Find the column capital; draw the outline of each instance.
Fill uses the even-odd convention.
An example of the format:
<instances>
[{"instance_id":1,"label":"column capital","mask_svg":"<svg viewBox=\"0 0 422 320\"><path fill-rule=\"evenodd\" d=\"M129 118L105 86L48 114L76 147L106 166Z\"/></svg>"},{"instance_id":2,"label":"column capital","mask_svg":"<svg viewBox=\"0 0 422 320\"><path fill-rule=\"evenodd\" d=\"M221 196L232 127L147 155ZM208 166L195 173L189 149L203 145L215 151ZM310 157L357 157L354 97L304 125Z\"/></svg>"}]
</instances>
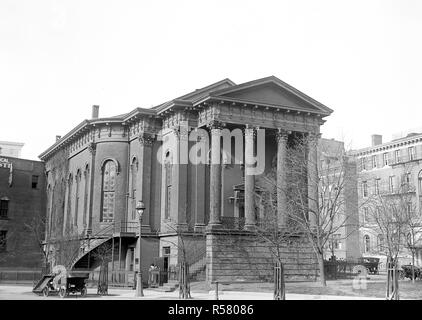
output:
<instances>
[{"instance_id":1,"label":"column capital","mask_svg":"<svg viewBox=\"0 0 422 320\"><path fill-rule=\"evenodd\" d=\"M141 145L146 146L152 146L155 141L155 136L156 135L143 132L140 132L138 136L138 139Z\"/></svg>"},{"instance_id":2,"label":"column capital","mask_svg":"<svg viewBox=\"0 0 422 320\"><path fill-rule=\"evenodd\" d=\"M308 132L308 135L309 139L316 140L316 139L320 139L322 135L321 133L317 132Z\"/></svg>"},{"instance_id":3,"label":"column capital","mask_svg":"<svg viewBox=\"0 0 422 320\"><path fill-rule=\"evenodd\" d=\"M92 142L88 144L88 151L93 155L95 155L96 151L96 143Z\"/></svg>"},{"instance_id":4,"label":"column capital","mask_svg":"<svg viewBox=\"0 0 422 320\"><path fill-rule=\"evenodd\" d=\"M214 120L210 122L207 126L211 131L211 133L216 130L220 130L224 128L225 126L225 124L219 121Z\"/></svg>"},{"instance_id":5,"label":"column capital","mask_svg":"<svg viewBox=\"0 0 422 320\"><path fill-rule=\"evenodd\" d=\"M279 141L282 140L284 141L288 139L288 136L293 132L280 128L279 127L275 133L275 135L277 142L281 142Z\"/></svg>"}]
</instances>

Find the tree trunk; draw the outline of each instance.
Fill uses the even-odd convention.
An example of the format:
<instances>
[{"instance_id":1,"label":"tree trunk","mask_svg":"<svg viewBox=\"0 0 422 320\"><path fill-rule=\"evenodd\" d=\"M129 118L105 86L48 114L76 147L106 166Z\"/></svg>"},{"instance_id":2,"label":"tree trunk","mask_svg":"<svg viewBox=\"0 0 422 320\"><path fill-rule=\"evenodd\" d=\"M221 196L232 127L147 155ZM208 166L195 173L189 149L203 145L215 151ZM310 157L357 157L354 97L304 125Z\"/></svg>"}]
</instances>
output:
<instances>
[{"instance_id":1,"label":"tree trunk","mask_svg":"<svg viewBox=\"0 0 422 320\"><path fill-rule=\"evenodd\" d=\"M412 283L415 283L415 267L414 269L415 261L415 255L413 249L412 251Z\"/></svg>"},{"instance_id":2,"label":"tree trunk","mask_svg":"<svg viewBox=\"0 0 422 320\"><path fill-rule=\"evenodd\" d=\"M319 264L320 282L321 286L326 287L326 280L324 266L324 260L322 252L317 254L318 266Z\"/></svg>"},{"instance_id":3,"label":"tree trunk","mask_svg":"<svg viewBox=\"0 0 422 320\"><path fill-rule=\"evenodd\" d=\"M285 300L285 286L284 271L284 267L281 261L277 261L276 264L274 271L274 300Z\"/></svg>"}]
</instances>

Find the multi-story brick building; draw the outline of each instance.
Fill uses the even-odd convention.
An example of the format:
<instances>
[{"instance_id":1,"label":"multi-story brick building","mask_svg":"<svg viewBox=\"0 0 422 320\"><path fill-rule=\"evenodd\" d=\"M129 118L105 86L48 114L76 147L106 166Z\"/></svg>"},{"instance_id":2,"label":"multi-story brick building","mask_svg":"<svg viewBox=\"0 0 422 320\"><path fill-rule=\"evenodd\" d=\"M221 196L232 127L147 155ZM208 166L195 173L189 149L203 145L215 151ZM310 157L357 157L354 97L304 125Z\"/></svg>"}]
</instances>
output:
<instances>
[{"instance_id":1,"label":"multi-story brick building","mask_svg":"<svg viewBox=\"0 0 422 320\"><path fill-rule=\"evenodd\" d=\"M321 161L320 173L322 177L334 174L340 177L334 179L335 185L341 189L339 204L336 214L336 218L333 219L335 232L328 243L325 253L325 257L328 261L333 254L338 259L342 259L350 261L355 261L361 256L359 245L359 215L357 185L357 170L355 158L346 154L343 142L332 139L320 139L319 145Z\"/></svg>"},{"instance_id":2,"label":"multi-story brick building","mask_svg":"<svg viewBox=\"0 0 422 320\"><path fill-rule=\"evenodd\" d=\"M268 252L253 236L252 230L262 212L256 198L255 175L247 173L256 152L265 157L262 174L276 166L279 187L286 181L285 150L286 144L292 144L297 136L317 136L324 119L333 111L275 77L269 77L237 85L228 78L150 109L138 108L130 112L113 117L98 118L98 107L94 105L92 118L82 122L39 156L46 164L47 179L48 250L62 252L70 246L60 247L60 239L73 235L77 240L73 255L67 257L68 268L91 269L98 267L94 251L102 245L112 244L111 269L123 271L127 274L137 269L140 261L145 279L148 266L156 260L165 271L177 264L184 245L191 263L191 272L206 270L208 280L220 279L273 277L273 265ZM316 267L311 247L302 239L297 241L297 251L285 247L287 276L315 277ZM142 222L142 241L139 241L138 219L135 207L138 200L143 200L146 208ZM280 194L277 204L281 216L286 206L285 198ZM220 142L224 131L234 138L227 144ZM204 160L195 163L183 161L193 154ZM317 151L310 146L307 155L313 157ZM142 244L142 258L138 253ZM240 149L231 148L239 143ZM318 192L309 187L308 192Z\"/></svg>"},{"instance_id":3,"label":"multi-story brick building","mask_svg":"<svg viewBox=\"0 0 422 320\"><path fill-rule=\"evenodd\" d=\"M420 214L422 206L422 133L411 133L403 137L383 143L381 135L372 135L372 146L351 152L356 157L358 164L358 184L360 208L360 220L361 224L360 233L360 244L362 254L366 256L377 256L383 258L382 251L383 236L376 232L373 223L370 218L370 208L365 204L371 196L382 195L395 194L403 192L403 186L406 186L405 192L409 200L409 210L417 210ZM409 253L403 250L400 259L401 263L410 262L410 258ZM422 261L421 251L416 254L416 264L421 265Z\"/></svg>"},{"instance_id":4,"label":"multi-story brick building","mask_svg":"<svg viewBox=\"0 0 422 320\"><path fill-rule=\"evenodd\" d=\"M41 162L2 156L0 156L0 268L17 270L22 269L36 269L41 267L44 261L41 246L42 237L38 237L37 232L43 233L42 223L45 212L45 179L44 164Z\"/></svg>"}]
</instances>

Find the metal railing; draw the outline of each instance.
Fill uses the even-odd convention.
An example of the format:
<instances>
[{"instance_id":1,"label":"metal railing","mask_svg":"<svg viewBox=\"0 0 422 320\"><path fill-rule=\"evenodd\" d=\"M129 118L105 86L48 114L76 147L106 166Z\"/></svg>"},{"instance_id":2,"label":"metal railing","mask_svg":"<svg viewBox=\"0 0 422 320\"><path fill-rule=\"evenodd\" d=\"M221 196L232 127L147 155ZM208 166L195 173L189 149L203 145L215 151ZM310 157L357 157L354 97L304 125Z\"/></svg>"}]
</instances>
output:
<instances>
[{"instance_id":1,"label":"metal railing","mask_svg":"<svg viewBox=\"0 0 422 320\"><path fill-rule=\"evenodd\" d=\"M92 235L88 235L80 238L80 243L79 247L75 252L70 260L70 262L67 267L71 268L76 262L88 252L102 244L105 241L97 241L100 239L110 239L116 233L134 233L136 234L139 229L139 222L114 222L101 229L96 233Z\"/></svg>"}]
</instances>

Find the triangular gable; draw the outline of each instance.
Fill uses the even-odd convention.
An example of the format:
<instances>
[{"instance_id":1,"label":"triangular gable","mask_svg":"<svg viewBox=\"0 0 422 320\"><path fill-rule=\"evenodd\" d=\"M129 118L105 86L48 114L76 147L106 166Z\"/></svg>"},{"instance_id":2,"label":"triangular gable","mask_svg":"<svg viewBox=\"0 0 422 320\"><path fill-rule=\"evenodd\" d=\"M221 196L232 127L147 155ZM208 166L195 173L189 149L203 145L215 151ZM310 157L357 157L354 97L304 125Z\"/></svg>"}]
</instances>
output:
<instances>
[{"instance_id":1,"label":"triangular gable","mask_svg":"<svg viewBox=\"0 0 422 320\"><path fill-rule=\"evenodd\" d=\"M313 112L317 111L327 115L331 113L332 110L306 95L275 77L270 77L253 81L214 92L212 95L215 97L228 98L245 102L249 102L259 104L259 103L283 107L288 107L301 110Z\"/></svg>"},{"instance_id":2,"label":"triangular gable","mask_svg":"<svg viewBox=\"0 0 422 320\"><path fill-rule=\"evenodd\" d=\"M193 101L200 97L212 92L226 89L235 86L236 84L229 79L227 78L212 84L203 88L199 89L177 98L177 100L180 100Z\"/></svg>"}]
</instances>

